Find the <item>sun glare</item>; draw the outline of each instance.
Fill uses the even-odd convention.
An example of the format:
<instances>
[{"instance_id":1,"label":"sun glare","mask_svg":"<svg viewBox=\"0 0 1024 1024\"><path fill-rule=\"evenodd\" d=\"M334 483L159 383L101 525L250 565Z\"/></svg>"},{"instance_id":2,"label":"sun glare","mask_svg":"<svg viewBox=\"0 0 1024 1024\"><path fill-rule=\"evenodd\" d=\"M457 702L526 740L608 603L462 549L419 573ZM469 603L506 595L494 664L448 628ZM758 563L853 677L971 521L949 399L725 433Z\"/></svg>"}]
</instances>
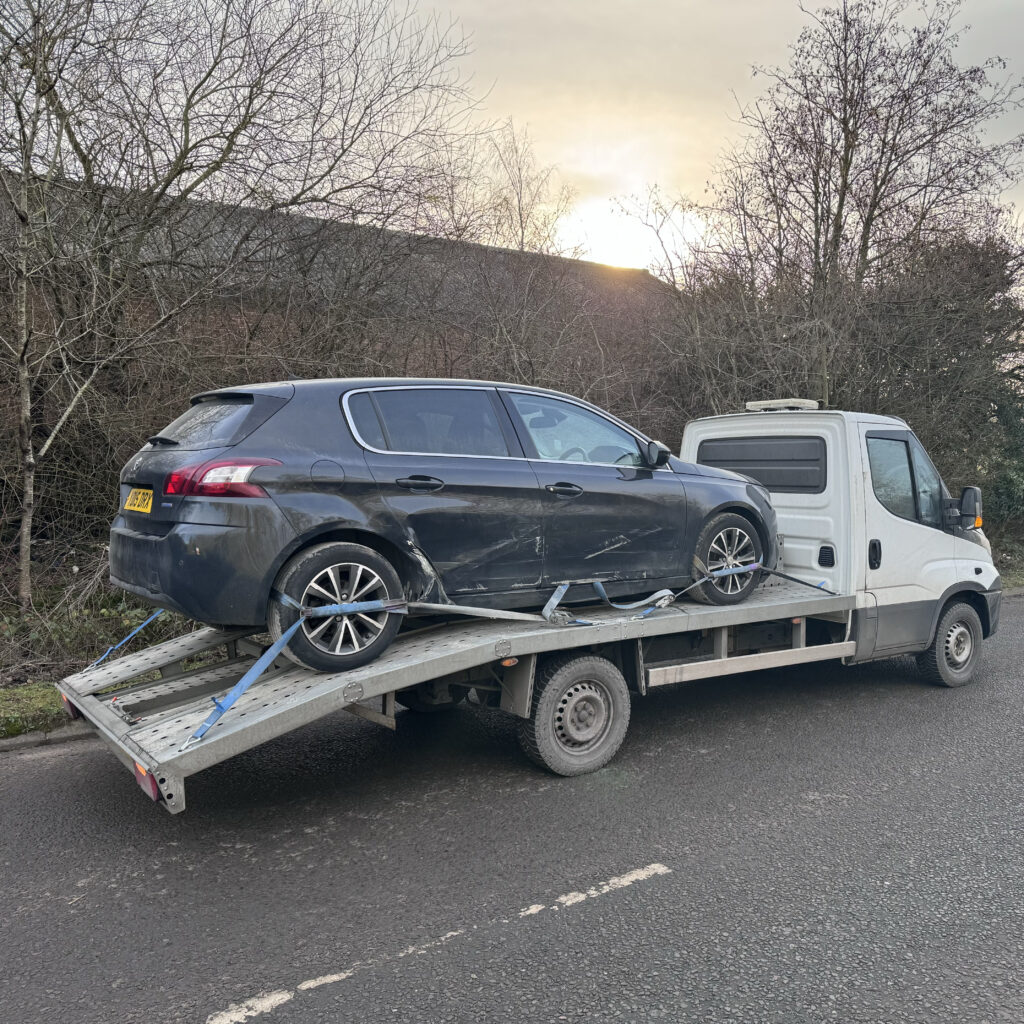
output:
<instances>
[{"instance_id":1,"label":"sun glare","mask_svg":"<svg viewBox=\"0 0 1024 1024\"><path fill-rule=\"evenodd\" d=\"M566 250L578 250L581 258L618 267L649 269L664 262L664 255L656 235L638 220L617 209L610 200L594 198L580 201L561 223L558 240ZM668 228L667 246L674 255L683 251L703 234L704 225L700 218L691 213L674 216Z\"/></svg>"},{"instance_id":2,"label":"sun glare","mask_svg":"<svg viewBox=\"0 0 1024 1024\"><path fill-rule=\"evenodd\" d=\"M578 249L583 259L620 267L646 268L659 259L660 255L657 240L648 228L635 219L613 208L609 200L593 198L580 201L565 218L560 228L559 240L566 249Z\"/></svg>"}]
</instances>

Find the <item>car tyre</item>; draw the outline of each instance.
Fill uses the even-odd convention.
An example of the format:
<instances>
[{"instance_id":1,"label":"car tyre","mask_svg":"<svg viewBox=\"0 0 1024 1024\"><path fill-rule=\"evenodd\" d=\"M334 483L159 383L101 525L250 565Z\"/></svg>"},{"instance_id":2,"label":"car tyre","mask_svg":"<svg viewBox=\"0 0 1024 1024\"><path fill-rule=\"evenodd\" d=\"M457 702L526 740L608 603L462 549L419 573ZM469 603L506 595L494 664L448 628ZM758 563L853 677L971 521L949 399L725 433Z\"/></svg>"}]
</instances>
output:
<instances>
[{"instance_id":1,"label":"car tyre","mask_svg":"<svg viewBox=\"0 0 1024 1024\"><path fill-rule=\"evenodd\" d=\"M313 607L344 602L403 599L402 582L395 569L385 557L371 548L359 544L331 542L314 546L297 554L281 569L274 588L302 605ZM324 618L310 618L296 631L284 652L289 659L304 667L323 672L337 672L361 666L379 657L393 641L401 625L401 615L382 611ZM298 617L299 612L272 598L268 614L268 629L273 640L278 641Z\"/></svg>"},{"instance_id":2,"label":"car tyre","mask_svg":"<svg viewBox=\"0 0 1024 1024\"><path fill-rule=\"evenodd\" d=\"M714 516L705 523L697 540L692 568L692 577L695 581L705 575L705 567L711 570L762 561L763 549L758 532L747 518L734 513L723 513ZM689 594L702 603L722 605L742 603L756 588L763 574L756 570L750 573L724 577L718 580L710 580L690 590Z\"/></svg>"},{"instance_id":3,"label":"car tyre","mask_svg":"<svg viewBox=\"0 0 1024 1024\"><path fill-rule=\"evenodd\" d=\"M948 606L940 617L931 646L925 651L918 654L916 659L920 671L925 678L936 685L948 687L959 687L971 681L980 652L983 633L981 621L975 609L965 602L957 602Z\"/></svg>"},{"instance_id":4,"label":"car tyre","mask_svg":"<svg viewBox=\"0 0 1024 1024\"><path fill-rule=\"evenodd\" d=\"M519 722L519 739L524 753L537 765L561 776L575 776L595 771L604 766L617 752L626 734L630 717L630 697L623 674L607 659L595 656L560 656L549 659L538 670L534 686L530 718Z\"/></svg>"}]
</instances>

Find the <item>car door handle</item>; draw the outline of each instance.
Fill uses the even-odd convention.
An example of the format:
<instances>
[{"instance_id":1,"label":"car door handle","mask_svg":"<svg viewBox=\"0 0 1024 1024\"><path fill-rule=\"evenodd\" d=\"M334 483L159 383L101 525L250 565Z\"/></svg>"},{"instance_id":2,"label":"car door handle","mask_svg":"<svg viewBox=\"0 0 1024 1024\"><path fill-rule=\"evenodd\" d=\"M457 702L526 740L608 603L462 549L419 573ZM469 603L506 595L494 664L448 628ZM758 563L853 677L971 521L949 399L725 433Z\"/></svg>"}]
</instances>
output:
<instances>
[{"instance_id":1,"label":"car door handle","mask_svg":"<svg viewBox=\"0 0 1024 1024\"><path fill-rule=\"evenodd\" d=\"M869 541L868 556L869 568L873 570L880 568L882 556L881 540L873 539Z\"/></svg>"},{"instance_id":2,"label":"car door handle","mask_svg":"<svg viewBox=\"0 0 1024 1024\"><path fill-rule=\"evenodd\" d=\"M395 481L398 486L407 489L417 491L436 491L444 488L444 481L434 477L419 475L415 475L410 477L400 478Z\"/></svg>"},{"instance_id":3,"label":"car door handle","mask_svg":"<svg viewBox=\"0 0 1024 1024\"><path fill-rule=\"evenodd\" d=\"M573 497L577 496L583 492L583 488L575 484L563 482L546 485L546 490L557 495L564 497Z\"/></svg>"}]
</instances>

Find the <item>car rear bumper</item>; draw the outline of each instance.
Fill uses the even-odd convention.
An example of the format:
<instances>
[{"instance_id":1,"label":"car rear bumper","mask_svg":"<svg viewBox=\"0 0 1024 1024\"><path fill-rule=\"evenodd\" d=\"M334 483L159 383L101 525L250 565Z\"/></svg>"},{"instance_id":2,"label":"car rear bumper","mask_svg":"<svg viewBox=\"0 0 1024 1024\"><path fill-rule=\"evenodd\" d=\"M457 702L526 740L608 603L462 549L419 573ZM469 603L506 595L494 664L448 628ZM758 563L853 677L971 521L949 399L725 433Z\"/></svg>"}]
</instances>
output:
<instances>
[{"instance_id":1,"label":"car rear bumper","mask_svg":"<svg viewBox=\"0 0 1024 1024\"><path fill-rule=\"evenodd\" d=\"M109 552L110 582L154 605L171 609L203 622L224 625L262 625L266 620L267 601L280 553L284 551L292 536L290 529L286 534L280 525L257 530L233 526L176 523L163 536L141 532L128 526L123 516L118 516L111 527Z\"/></svg>"}]
</instances>

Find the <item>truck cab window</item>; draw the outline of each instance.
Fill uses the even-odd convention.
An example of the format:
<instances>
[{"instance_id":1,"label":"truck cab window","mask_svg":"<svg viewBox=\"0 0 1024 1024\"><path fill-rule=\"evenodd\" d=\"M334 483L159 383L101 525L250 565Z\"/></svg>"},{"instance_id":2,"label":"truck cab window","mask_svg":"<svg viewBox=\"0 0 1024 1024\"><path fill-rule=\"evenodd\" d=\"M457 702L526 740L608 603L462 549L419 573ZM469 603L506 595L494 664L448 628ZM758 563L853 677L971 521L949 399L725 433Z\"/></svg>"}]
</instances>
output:
<instances>
[{"instance_id":1,"label":"truck cab window","mask_svg":"<svg viewBox=\"0 0 1024 1024\"><path fill-rule=\"evenodd\" d=\"M867 437L867 449L874 494L885 508L896 516L911 520L917 519L914 489L908 447L905 441L888 438Z\"/></svg>"},{"instance_id":2,"label":"truck cab window","mask_svg":"<svg viewBox=\"0 0 1024 1024\"><path fill-rule=\"evenodd\" d=\"M943 499L945 491L942 481L921 444L913 437L910 442L916 486L920 522L941 529L943 528Z\"/></svg>"}]
</instances>

